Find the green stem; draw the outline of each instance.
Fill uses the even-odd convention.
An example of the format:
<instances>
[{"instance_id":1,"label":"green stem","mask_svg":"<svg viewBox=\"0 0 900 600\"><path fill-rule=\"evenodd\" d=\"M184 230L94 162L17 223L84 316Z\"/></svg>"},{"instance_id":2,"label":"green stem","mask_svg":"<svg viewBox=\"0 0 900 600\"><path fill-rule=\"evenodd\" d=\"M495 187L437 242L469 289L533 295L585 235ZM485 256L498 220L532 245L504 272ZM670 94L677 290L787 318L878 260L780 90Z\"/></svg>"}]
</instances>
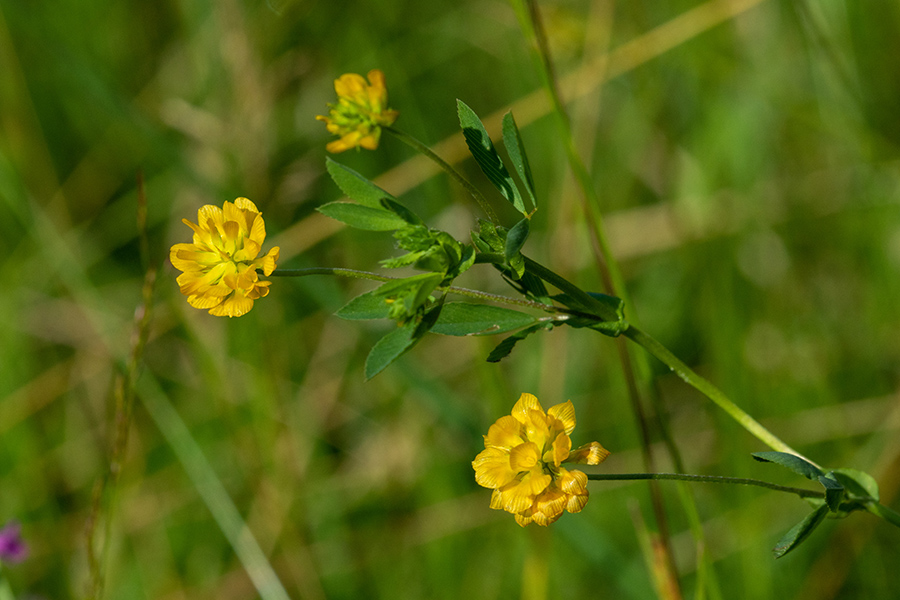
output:
<instances>
[{"instance_id":1,"label":"green stem","mask_svg":"<svg viewBox=\"0 0 900 600\"><path fill-rule=\"evenodd\" d=\"M621 297L628 306L632 305L618 264L613 254L605 232L599 198L589 172L577 150L569 118L564 108L557 84L546 36L542 24L538 7L534 0L511 0L524 34L532 43L532 52L544 87L548 94L553 110L556 115L561 140L571 169L582 192L580 197L583 213L588 221L594 256L606 290L611 294ZM641 401L636 375L639 371L645 380L649 380L649 370L642 359L638 358L638 369L632 361L624 341L616 340L629 397L641 437L641 447L646 469L654 468L649 424ZM655 485L651 484L651 495L656 519L662 539L670 573L674 576L676 569L669 545L667 521L661 495ZM611 320L618 320L615 314L603 317ZM660 416L659 421L660 428L664 428L665 424ZM656 405L659 416L664 412ZM673 444L666 443L671 452Z\"/></svg>"},{"instance_id":2,"label":"green stem","mask_svg":"<svg viewBox=\"0 0 900 600\"><path fill-rule=\"evenodd\" d=\"M634 342L643 347L651 354L664 363L684 381L708 397L749 432L774 450L794 454L815 465L815 463L802 455L775 435L734 403L710 382L696 373L670 351L655 339L634 326L629 326L623 334Z\"/></svg>"},{"instance_id":3,"label":"green stem","mask_svg":"<svg viewBox=\"0 0 900 600\"><path fill-rule=\"evenodd\" d=\"M565 320L569 318L565 310L549 305L525 299L519 299L486 292L453 286L449 286L446 292L464 296L499 303L528 308L554 313L554 320ZM312 275L330 275L384 282L398 280L403 278L381 275L367 271L339 268L315 267L317 268L287 269L277 269L271 273L271 276L291 277L300 277Z\"/></svg>"},{"instance_id":4,"label":"green stem","mask_svg":"<svg viewBox=\"0 0 900 600\"><path fill-rule=\"evenodd\" d=\"M468 181L454 168L436 154L426 145L407 133L392 127L383 127L384 130L392 134L398 139L433 161L461 185L476 201L492 223L497 224L499 221L495 213L479 190Z\"/></svg>"},{"instance_id":5,"label":"green stem","mask_svg":"<svg viewBox=\"0 0 900 600\"><path fill-rule=\"evenodd\" d=\"M0 572L0 600L16 600L8 581Z\"/></svg>"},{"instance_id":6,"label":"green stem","mask_svg":"<svg viewBox=\"0 0 900 600\"><path fill-rule=\"evenodd\" d=\"M531 41L533 57L537 65L542 84L548 95L553 111L557 117L557 122L569 165L582 192L582 208L590 224L589 230L599 252L598 262L608 293L622 297L630 305L625 291L624 280L606 237L599 197L594 187L593 181L576 148L570 122L559 93L546 39L538 18L537 7L532 0L510 0L524 34Z\"/></svg>"},{"instance_id":7,"label":"green stem","mask_svg":"<svg viewBox=\"0 0 900 600\"><path fill-rule=\"evenodd\" d=\"M708 397L749 432L774 450L790 453L805 459L812 464L816 464L792 448L735 404L709 381L699 375L659 342L633 325L628 325L623 334L665 364L684 381ZM526 257L526 267L533 273L579 301L596 309L602 315L609 312L610 308L554 272ZM340 268L317 267L300 269L276 269L271 276L296 277L315 275L332 275L383 282L401 279L360 270ZM566 316L563 309L525 299L518 299L470 289L450 286L446 292L488 301L539 310L556 314L562 319ZM479 262L494 262L491 255L479 254ZM610 314L609 319L618 317Z\"/></svg>"},{"instance_id":8,"label":"green stem","mask_svg":"<svg viewBox=\"0 0 900 600\"><path fill-rule=\"evenodd\" d=\"M313 268L289 269L277 269L272 272L270 276L293 277L299 277L313 275L335 275L343 277L362 279L384 282L401 279L397 277L385 276L366 271L342 268L315 267Z\"/></svg>"},{"instance_id":9,"label":"green stem","mask_svg":"<svg viewBox=\"0 0 900 600\"><path fill-rule=\"evenodd\" d=\"M873 502L867 505L867 510L872 513L884 519L891 524L900 528L900 513L897 512L877 502Z\"/></svg>"},{"instance_id":10,"label":"green stem","mask_svg":"<svg viewBox=\"0 0 900 600\"><path fill-rule=\"evenodd\" d=\"M747 485L755 486L777 491L795 494L803 498L824 498L824 493L814 490L779 485L756 479L671 473L629 473L627 474L587 474L588 480L601 481L628 480L669 480L693 482L716 483Z\"/></svg>"},{"instance_id":11,"label":"green stem","mask_svg":"<svg viewBox=\"0 0 900 600\"><path fill-rule=\"evenodd\" d=\"M570 296L582 304L595 310L597 315L608 321L616 321L620 318L613 309L599 301L585 292L575 285L553 271L525 256L525 261L526 269Z\"/></svg>"}]
</instances>

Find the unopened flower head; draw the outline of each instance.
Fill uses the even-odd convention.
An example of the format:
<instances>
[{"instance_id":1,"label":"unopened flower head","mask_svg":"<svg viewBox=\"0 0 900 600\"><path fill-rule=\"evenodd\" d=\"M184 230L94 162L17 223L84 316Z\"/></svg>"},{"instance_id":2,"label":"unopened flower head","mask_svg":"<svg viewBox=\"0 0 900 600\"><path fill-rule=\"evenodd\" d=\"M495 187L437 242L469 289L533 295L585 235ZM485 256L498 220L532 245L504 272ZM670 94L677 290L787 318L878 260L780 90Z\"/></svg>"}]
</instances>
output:
<instances>
[{"instance_id":1,"label":"unopened flower head","mask_svg":"<svg viewBox=\"0 0 900 600\"><path fill-rule=\"evenodd\" d=\"M210 315L236 317L245 314L253 307L254 301L268 294L270 282L260 280L256 269L261 269L266 277L275 270L280 248L274 247L264 256L257 258L266 236L264 221L255 204L246 198L238 198L233 202L225 202L223 208L207 204L198 210L198 224L182 219L194 232L192 243L174 244L170 251L170 260L175 267L183 272L177 279L181 293L185 295L190 305L200 309L209 309Z\"/></svg>"},{"instance_id":2,"label":"unopened flower head","mask_svg":"<svg viewBox=\"0 0 900 600\"><path fill-rule=\"evenodd\" d=\"M575 413L571 401L556 405L545 412L534 394L523 393L513 408L511 415L502 417L492 425L484 438L485 450L478 454L472 464L479 484L493 490L491 508L504 510L515 515L516 521L523 527L533 522L544 527L557 520L565 510L572 513L581 511L588 501L587 477L582 471L565 469L562 463L577 463L595 465L605 460L610 453L595 441L573 450L569 435L575 427Z\"/></svg>"},{"instance_id":3,"label":"unopened flower head","mask_svg":"<svg viewBox=\"0 0 900 600\"><path fill-rule=\"evenodd\" d=\"M329 152L338 153L354 148L376 149L380 140L381 128L392 125L398 117L398 111L387 109L387 90L385 86L385 77L382 71L375 69L368 73L368 84L362 76L352 73L343 75L333 83L338 96L337 104L329 104L330 111L328 116L317 116L316 118L325 122L329 131L341 138L331 142L325 147Z\"/></svg>"},{"instance_id":4,"label":"unopened flower head","mask_svg":"<svg viewBox=\"0 0 900 600\"><path fill-rule=\"evenodd\" d=\"M22 561L27 557L28 551L27 547L21 537L21 527L17 522L13 521L8 523L3 529L0 529L0 563L17 563Z\"/></svg>"}]
</instances>

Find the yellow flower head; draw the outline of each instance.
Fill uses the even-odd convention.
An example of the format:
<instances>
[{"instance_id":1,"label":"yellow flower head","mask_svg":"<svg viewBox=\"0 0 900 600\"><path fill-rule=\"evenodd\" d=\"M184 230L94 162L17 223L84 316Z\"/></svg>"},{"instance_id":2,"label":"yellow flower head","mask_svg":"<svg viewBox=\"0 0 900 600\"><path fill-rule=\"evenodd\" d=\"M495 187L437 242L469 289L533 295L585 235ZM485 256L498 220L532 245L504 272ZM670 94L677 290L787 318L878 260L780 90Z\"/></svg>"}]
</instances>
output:
<instances>
[{"instance_id":1,"label":"yellow flower head","mask_svg":"<svg viewBox=\"0 0 900 600\"><path fill-rule=\"evenodd\" d=\"M255 300L267 295L270 281L259 281L257 269L261 269L267 277L275 268L279 253L279 247L272 248L265 256L257 258L266 236L264 221L255 204L246 198L238 198L233 202L225 202L223 208L211 205L202 206L198 212L198 224L182 219L194 231L192 244L182 243L173 245L170 251L170 262L183 273L177 278L181 293L187 296L188 303L195 308L206 309L213 315L233 317L240 316L251 310Z\"/></svg>"},{"instance_id":2,"label":"yellow flower head","mask_svg":"<svg viewBox=\"0 0 900 600\"><path fill-rule=\"evenodd\" d=\"M337 153L360 147L371 150L377 149L381 133L381 127L393 125L399 115L398 111L387 109L387 91L385 85L385 77L382 71L375 69L368 73L368 82L360 75L351 73L343 75L333 83L338 96L338 104L329 104L330 111L328 116L317 116L316 119L326 122L328 131L342 137L326 145L328 152Z\"/></svg>"},{"instance_id":3,"label":"yellow flower head","mask_svg":"<svg viewBox=\"0 0 900 600\"><path fill-rule=\"evenodd\" d=\"M605 460L610 453L596 441L572 450L569 435L575 427L575 413L571 401L556 405L545 412L534 394L523 393L513 408L511 415L502 417L489 428L488 435L484 436L485 450L478 454L472 464L475 470L477 484L492 489L491 508L504 510L515 515L516 521L523 527L532 522L545 527L558 519L564 510L574 513L582 510L588 501L587 477L583 472L562 467L562 463L578 463L595 465Z\"/></svg>"}]
</instances>

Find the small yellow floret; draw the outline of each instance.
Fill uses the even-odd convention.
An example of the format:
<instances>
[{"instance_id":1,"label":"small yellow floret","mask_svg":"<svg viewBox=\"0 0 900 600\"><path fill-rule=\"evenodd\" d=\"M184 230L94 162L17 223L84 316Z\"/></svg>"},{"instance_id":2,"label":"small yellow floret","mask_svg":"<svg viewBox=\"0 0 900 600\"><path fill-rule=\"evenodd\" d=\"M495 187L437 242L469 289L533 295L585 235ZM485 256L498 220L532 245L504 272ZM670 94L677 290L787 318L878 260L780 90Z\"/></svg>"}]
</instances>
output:
<instances>
[{"instance_id":1,"label":"small yellow floret","mask_svg":"<svg viewBox=\"0 0 900 600\"><path fill-rule=\"evenodd\" d=\"M484 438L485 450L478 454L472 464L478 484L493 490L490 507L514 514L517 522L523 527L533 522L544 527L558 519L564 511L573 513L581 511L588 501L587 476L582 472L563 468L561 463L578 463L595 465L605 460L610 453L596 441L572 450L569 435L575 428L575 413L571 401L556 405L544 412L537 398L531 394L523 393L508 416L503 416L492 425Z\"/></svg>"},{"instance_id":2,"label":"small yellow floret","mask_svg":"<svg viewBox=\"0 0 900 600\"><path fill-rule=\"evenodd\" d=\"M338 153L354 148L377 149L382 128L392 125L398 117L399 112L387 108L387 91L383 72L376 69L368 73L368 82L360 75L351 73L343 75L333 83L338 97L338 104L329 104L330 111L328 116L317 116L316 119L324 121L329 132L341 137L325 146L329 152Z\"/></svg>"},{"instance_id":3,"label":"small yellow floret","mask_svg":"<svg viewBox=\"0 0 900 600\"><path fill-rule=\"evenodd\" d=\"M253 307L254 301L268 294L270 281L259 281L257 270L261 269L266 277L275 270L280 248L274 247L264 256L257 258L266 236L264 221L255 204L246 198L238 198L233 202L225 202L222 208L212 205L205 205L198 210L198 224L182 219L194 231L192 243L174 244L170 251L170 262L183 273L177 278L181 293L185 295L189 304L195 308L206 309L213 315L235 317L245 314Z\"/></svg>"}]
</instances>

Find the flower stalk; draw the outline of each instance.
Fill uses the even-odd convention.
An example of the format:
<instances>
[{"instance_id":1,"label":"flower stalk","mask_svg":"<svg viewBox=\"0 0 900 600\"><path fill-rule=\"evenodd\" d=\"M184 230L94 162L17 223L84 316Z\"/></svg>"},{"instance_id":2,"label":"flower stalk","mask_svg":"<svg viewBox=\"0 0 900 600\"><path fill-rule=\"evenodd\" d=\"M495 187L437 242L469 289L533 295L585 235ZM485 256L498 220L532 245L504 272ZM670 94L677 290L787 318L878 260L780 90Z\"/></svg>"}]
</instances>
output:
<instances>
[{"instance_id":1,"label":"flower stalk","mask_svg":"<svg viewBox=\"0 0 900 600\"><path fill-rule=\"evenodd\" d=\"M475 199L479 206L491 222L497 224L499 221L497 216L480 191L466 179L452 166L435 153L426 145L414 137L407 133L394 127L388 126L383 129L393 135L399 140L420 153L435 163L448 174L470 194Z\"/></svg>"},{"instance_id":2,"label":"flower stalk","mask_svg":"<svg viewBox=\"0 0 900 600\"><path fill-rule=\"evenodd\" d=\"M678 481L746 485L760 487L776 491L794 494L802 498L824 498L824 492L788 486L784 486L756 479L673 473L626 473L624 474L587 474L588 480L597 481L669 480Z\"/></svg>"}]
</instances>

